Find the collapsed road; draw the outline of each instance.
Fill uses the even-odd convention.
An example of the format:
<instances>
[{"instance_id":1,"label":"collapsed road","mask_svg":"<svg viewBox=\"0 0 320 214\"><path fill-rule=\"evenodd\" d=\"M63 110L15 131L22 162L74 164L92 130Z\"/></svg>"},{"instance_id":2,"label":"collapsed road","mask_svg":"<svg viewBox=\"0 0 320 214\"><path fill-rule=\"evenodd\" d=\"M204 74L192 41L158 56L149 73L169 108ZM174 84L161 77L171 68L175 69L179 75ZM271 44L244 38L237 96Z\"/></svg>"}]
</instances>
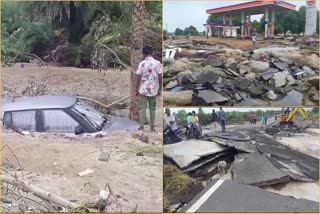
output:
<instances>
[{"instance_id":1,"label":"collapsed road","mask_svg":"<svg viewBox=\"0 0 320 214\"><path fill-rule=\"evenodd\" d=\"M185 198L177 205L173 211L184 212L269 212L271 208L273 212L317 212L319 209L318 202L311 200L295 198L265 190L271 186L286 185L291 182L303 182L316 183L319 179L319 159L295 150L288 146L282 144L275 139L264 133L257 127L247 127L245 128L238 128L232 132L220 133L206 130L202 140L191 140L164 146L164 155L167 162L176 166L182 171L197 180L206 183L191 197ZM230 174L230 178L223 176L218 180L215 179L220 172L219 165L222 161L226 161Z\"/></svg>"},{"instance_id":2,"label":"collapsed road","mask_svg":"<svg viewBox=\"0 0 320 214\"><path fill-rule=\"evenodd\" d=\"M230 48L224 45L212 44L197 40L187 41L181 41L177 40L173 45L167 45L164 72L164 101L166 105L177 106L212 106L216 105L235 106L233 105L244 106L252 105L259 106L281 106L317 105L319 100L319 66L318 64L319 58L316 51L300 48L291 43L292 47L279 44L275 45L270 44L269 46L254 50L243 50Z\"/></svg>"}]
</instances>

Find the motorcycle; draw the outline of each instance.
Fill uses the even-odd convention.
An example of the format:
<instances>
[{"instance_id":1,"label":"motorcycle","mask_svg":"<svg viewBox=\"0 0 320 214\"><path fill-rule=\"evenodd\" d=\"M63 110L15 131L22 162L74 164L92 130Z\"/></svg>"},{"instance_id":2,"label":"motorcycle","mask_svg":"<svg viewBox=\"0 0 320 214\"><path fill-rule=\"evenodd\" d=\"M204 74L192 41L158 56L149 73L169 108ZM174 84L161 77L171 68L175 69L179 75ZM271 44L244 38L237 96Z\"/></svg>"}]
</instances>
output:
<instances>
[{"instance_id":1,"label":"motorcycle","mask_svg":"<svg viewBox=\"0 0 320 214\"><path fill-rule=\"evenodd\" d=\"M182 141L182 132L180 127L178 127L178 126L173 129L169 126L168 125L165 129L164 127L164 133L163 137L164 139L164 143L165 145L177 143Z\"/></svg>"},{"instance_id":2,"label":"motorcycle","mask_svg":"<svg viewBox=\"0 0 320 214\"><path fill-rule=\"evenodd\" d=\"M192 124L192 125L188 126L190 125L185 125L186 131L185 130L185 135L188 140L191 139L200 139L202 136L202 130L200 126L199 125Z\"/></svg>"}]
</instances>

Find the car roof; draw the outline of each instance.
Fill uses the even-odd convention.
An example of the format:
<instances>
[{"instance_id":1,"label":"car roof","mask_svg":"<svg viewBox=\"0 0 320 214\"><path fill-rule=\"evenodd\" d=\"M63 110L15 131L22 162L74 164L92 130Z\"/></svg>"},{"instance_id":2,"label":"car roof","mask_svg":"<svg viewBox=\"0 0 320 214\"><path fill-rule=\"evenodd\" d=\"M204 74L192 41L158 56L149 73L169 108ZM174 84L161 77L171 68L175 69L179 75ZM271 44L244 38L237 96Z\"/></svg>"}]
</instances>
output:
<instances>
[{"instance_id":1,"label":"car roof","mask_svg":"<svg viewBox=\"0 0 320 214\"><path fill-rule=\"evenodd\" d=\"M8 102L3 104L2 107L2 112L11 111L31 110L42 109L60 109L69 108L74 105L77 100L77 98L76 97L68 96L57 96L46 95L42 96L38 96L21 98L17 98L12 102Z\"/></svg>"}]
</instances>

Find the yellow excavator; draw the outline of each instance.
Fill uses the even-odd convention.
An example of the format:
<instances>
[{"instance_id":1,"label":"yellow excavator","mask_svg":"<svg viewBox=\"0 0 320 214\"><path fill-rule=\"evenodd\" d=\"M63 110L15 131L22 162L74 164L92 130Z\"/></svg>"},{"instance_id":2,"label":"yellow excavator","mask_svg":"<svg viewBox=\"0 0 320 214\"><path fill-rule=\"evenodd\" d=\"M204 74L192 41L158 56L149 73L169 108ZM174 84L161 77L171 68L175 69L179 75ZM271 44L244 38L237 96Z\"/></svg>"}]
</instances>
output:
<instances>
[{"instance_id":1,"label":"yellow excavator","mask_svg":"<svg viewBox=\"0 0 320 214\"><path fill-rule=\"evenodd\" d=\"M280 126L294 126L296 122L296 117L294 116L298 113L300 113L304 120L307 120L308 118L307 114L306 113L302 107L294 107L291 112L289 108L285 109L287 110L282 109L279 118Z\"/></svg>"},{"instance_id":2,"label":"yellow excavator","mask_svg":"<svg viewBox=\"0 0 320 214\"><path fill-rule=\"evenodd\" d=\"M287 108L282 108L280 115L278 117L277 121L271 124L267 127L266 132L273 135L276 134L282 134L291 135L297 132L301 132L308 128L309 126L308 127L309 124L299 122L299 125L296 121L296 117L297 113L300 113L304 121L308 120L308 116L302 107L296 107L291 109L291 111L289 107Z\"/></svg>"}]
</instances>

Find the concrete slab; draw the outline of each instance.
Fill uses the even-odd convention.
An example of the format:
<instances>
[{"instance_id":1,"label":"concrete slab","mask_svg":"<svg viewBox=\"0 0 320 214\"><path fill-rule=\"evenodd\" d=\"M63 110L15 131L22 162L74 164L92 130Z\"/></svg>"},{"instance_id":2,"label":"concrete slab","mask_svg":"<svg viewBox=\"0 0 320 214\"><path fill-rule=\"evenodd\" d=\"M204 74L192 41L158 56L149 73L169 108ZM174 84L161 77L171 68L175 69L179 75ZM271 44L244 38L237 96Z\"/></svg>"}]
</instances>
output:
<instances>
[{"instance_id":1,"label":"concrete slab","mask_svg":"<svg viewBox=\"0 0 320 214\"><path fill-rule=\"evenodd\" d=\"M205 103L210 104L217 103L226 102L230 99L226 97L225 97L218 93L212 90L200 90L198 94L198 98L199 97L203 99Z\"/></svg>"},{"instance_id":2,"label":"concrete slab","mask_svg":"<svg viewBox=\"0 0 320 214\"><path fill-rule=\"evenodd\" d=\"M266 186L289 181L290 179L288 175L274 166L265 155L255 154L248 154L245 158L239 159L233 163L232 168L233 180L238 183L251 185L256 186Z\"/></svg>"},{"instance_id":3,"label":"concrete slab","mask_svg":"<svg viewBox=\"0 0 320 214\"><path fill-rule=\"evenodd\" d=\"M266 191L257 187L235 183L231 181L225 180L215 179L189 203L178 212L197 212L201 213L208 212L319 212L319 204L313 201L302 199L298 199L288 196L284 196L274 193Z\"/></svg>"},{"instance_id":4,"label":"concrete slab","mask_svg":"<svg viewBox=\"0 0 320 214\"><path fill-rule=\"evenodd\" d=\"M320 194L319 187L319 183L318 181L310 183L298 181L289 181L291 182L285 184L281 184L281 187L266 187L262 188L270 192L279 193L277 194L292 196L296 198L303 198L305 199L319 202L319 192Z\"/></svg>"},{"instance_id":5,"label":"concrete slab","mask_svg":"<svg viewBox=\"0 0 320 214\"><path fill-rule=\"evenodd\" d=\"M202 158L210 155L215 154L228 150L229 148L218 144L213 142L198 140L189 140L187 141L183 141L179 143L175 144L167 145L164 146L164 155L168 158L172 160L181 168L185 168L189 166L196 161Z\"/></svg>"},{"instance_id":6,"label":"concrete slab","mask_svg":"<svg viewBox=\"0 0 320 214\"><path fill-rule=\"evenodd\" d=\"M200 160L195 162L184 170L184 172L191 172L198 169L199 168L211 162L215 162L216 159L217 161L217 159L225 156L231 153L227 150L225 151L211 155L205 158L202 158L200 162Z\"/></svg>"},{"instance_id":7,"label":"concrete slab","mask_svg":"<svg viewBox=\"0 0 320 214\"><path fill-rule=\"evenodd\" d=\"M239 131L234 131L236 132L227 132L223 133L219 132L210 132L205 135L207 137L215 137L223 139L231 140L242 141L246 141L250 140L250 137L244 133Z\"/></svg>"},{"instance_id":8,"label":"concrete slab","mask_svg":"<svg viewBox=\"0 0 320 214\"><path fill-rule=\"evenodd\" d=\"M319 159L319 134L317 129L310 129L309 127L308 132L310 132L313 134L305 133L295 133L294 137L282 137L279 141L280 143L289 147L295 150L314 157Z\"/></svg>"},{"instance_id":9,"label":"concrete slab","mask_svg":"<svg viewBox=\"0 0 320 214\"><path fill-rule=\"evenodd\" d=\"M276 146L268 145L257 145L257 148L260 152L271 155L271 158L285 162L294 164L298 167L301 172L314 180L320 179L319 178L319 159L304 154L300 152L294 150L281 148Z\"/></svg>"}]
</instances>

